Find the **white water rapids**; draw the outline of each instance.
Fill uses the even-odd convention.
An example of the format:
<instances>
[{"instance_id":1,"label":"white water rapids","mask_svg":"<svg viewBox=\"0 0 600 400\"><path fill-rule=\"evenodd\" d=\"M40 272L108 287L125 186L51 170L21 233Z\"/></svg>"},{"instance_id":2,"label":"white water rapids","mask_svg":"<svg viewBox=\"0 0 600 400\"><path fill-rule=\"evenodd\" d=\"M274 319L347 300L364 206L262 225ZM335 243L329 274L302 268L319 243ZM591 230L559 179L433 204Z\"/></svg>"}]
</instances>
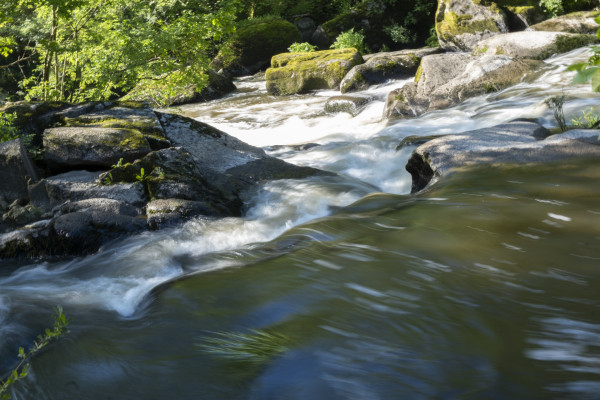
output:
<instances>
[{"instance_id":1,"label":"white water rapids","mask_svg":"<svg viewBox=\"0 0 600 400\"><path fill-rule=\"evenodd\" d=\"M387 93L407 81L397 81L375 87L357 94L373 98L366 109L354 118L344 113L332 115L323 111L326 99L339 93L332 91L285 97L274 97L266 94L264 82L247 78L237 82L239 91L223 99L204 104L187 105L181 108L184 113L216 127L250 144L258 146L279 146L268 150L271 154L294 164L310 166L338 173L338 178L315 178L298 181L277 181L268 183L248 199L246 217L220 220L192 220L180 228L142 234L113 243L94 255L62 263L35 263L23 266L7 275L0 275L0 353L6 351L7 341L18 333L19 315L29 308L58 304L68 307L105 310L127 317L134 316L145 296L158 285L186 274L236 266L237 262L231 255L277 237L292 227L329 214L333 208L346 206L373 192L404 194L410 191L410 176L404 169L412 148L396 150L398 143L406 136L455 133L492 126L518 118L535 118L548 127L556 126L551 111L544 104L545 97L562 94L566 95L565 112L568 121L582 110L598 104L598 97L591 93L589 85L571 86L572 73L566 71L567 65L587 59L588 49L581 49L547 60L548 67L534 83L522 83L502 91L473 99L451 109L433 112L414 119L398 121L388 126L381 118ZM319 145L305 150L292 146L312 142ZM192 264L181 263L181 258L192 257L197 261Z\"/></svg>"}]
</instances>

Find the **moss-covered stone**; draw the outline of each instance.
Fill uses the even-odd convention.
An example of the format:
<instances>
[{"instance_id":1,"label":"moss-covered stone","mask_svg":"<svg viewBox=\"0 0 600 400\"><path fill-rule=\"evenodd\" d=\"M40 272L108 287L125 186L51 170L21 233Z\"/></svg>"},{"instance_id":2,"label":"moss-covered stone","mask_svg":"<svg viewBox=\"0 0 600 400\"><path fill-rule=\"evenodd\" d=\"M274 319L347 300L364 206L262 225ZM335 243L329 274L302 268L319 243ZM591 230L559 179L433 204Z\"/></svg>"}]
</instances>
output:
<instances>
[{"instance_id":1,"label":"moss-covered stone","mask_svg":"<svg viewBox=\"0 0 600 400\"><path fill-rule=\"evenodd\" d=\"M594 21L600 15L600 11L582 11L564 15L559 17L550 19L531 26L531 29L539 31L561 32L565 32L581 34L595 34L600 27L600 25Z\"/></svg>"},{"instance_id":2,"label":"moss-covered stone","mask_svg":"<svg viewBox=\"0 0 600 400\"><path fill-rule=\"evenodd\" d=\"M278 19L274 19L260 22L238 30L227 44L225 49L213 60L211 67L216 70L222 69L234 76L250 75L268 66L272 56L285 52L292 43L302 41L301 35L297 27L293 23Z\"/></svg>"},{"instance_id":3,"label":"moss-covered stone","mask_svg":"<svg viewBox=\"0 0 600 400\"><path fill-rule=\"evenodd\" d=\"M272 58L272 67L267 70L265 75L268 93L282 95L307 92L311 90L326 89L338 89L341 82L351 68L363 62L362 56L354 48L303 53L286 53L277 55Z\"/></svg>"},{"instance_id":4,"label":"moss-covered stone","mask_svg":"<svg viewBox=\"0 0 600 400\"><path fill-rule=\"evenodd\" d=\"M478 41L484 38L503 32L508 32L508 19L504 11L495 2L483 1L461 0L439 0L436 15L436 30L440 44L444 49L454 51L469 51L473 49Z\"/></svg>"}]
</instances>

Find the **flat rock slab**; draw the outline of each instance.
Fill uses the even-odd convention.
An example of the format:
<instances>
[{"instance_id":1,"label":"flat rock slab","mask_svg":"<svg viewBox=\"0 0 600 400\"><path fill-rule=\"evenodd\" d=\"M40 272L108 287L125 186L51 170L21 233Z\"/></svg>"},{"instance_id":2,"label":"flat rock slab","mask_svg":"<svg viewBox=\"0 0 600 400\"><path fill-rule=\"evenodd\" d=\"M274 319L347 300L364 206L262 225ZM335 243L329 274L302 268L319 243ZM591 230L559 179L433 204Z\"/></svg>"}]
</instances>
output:
<instances>
[{"instance_id":1,"label":"flat rock slab","mask_svg":"<svg viewBox=\"0 0 600 400\"><path fill-rule=\"evenodd\" d=\"M68 201L74 202L89 199L95 199L100 198L111 199L130 204L139 207L143 207L148 199L144 186L141 182L129 183L122 183L110 185L99 185L99 179L102 172L91 172L82 170L69 172L44 179L29 188L30 192L31 201L36 207L46 211L50 211L55 207L63 204Z\"/></svg>"},{"instance_id":2,"label":"flat rock slab","mask_svg":"<svg viewBox=\"0 0 600 400\"><path fill-rule=\"evenodd\" d=\"M547 58L555 54L563 53L597 42L598 38L594 35L538 31L523 31L497 35L478 42L476 47L473 51L474 54L503 55L515 58L537 59L539 60Z\"/></svg>"},{"instance_id":3,"label":"flat rock slab","mask_svg":"<svg viewBox=\"0 0 600 400\"><path fill-rule=\"evenodd\" d=\"M413 192L419 191L455 169L479 165L518 164L559 161L573 158L600 157L600 130L572 130L565 133L549 136L542 140L549 132L537 123L521 121L515 121L493 127L436 138L418 147L413 153L406 167L413 177Z\"/></svg>"},{"instance_id":4,"label":"flat rock slab","mask_svg":"<svg viewBox=\"0 0 600 400\"><path fill-rule=\"evenodd\" d=\"M595 19L600 17L600 11L582 11L568 14L547 20L531 26L530 29L539 31L562 32L592 34L596 33L600 26Z\"/></svg>"},{"instance_id":5,"label":"flat rock slab","mask_svg":"<svg viewBox=\"0 0 600 400\"><path fill-rule=\"evenodd\" d=\"M151 151L149 143L138 130L114 128L86 127L61 127L59 128L49 128L44 131L43 141L47 163L56 169L67 168L72 169L78 167L109 167L117 162L122 158L126 163L142 157Z\"/></svg>"}]
</instances>

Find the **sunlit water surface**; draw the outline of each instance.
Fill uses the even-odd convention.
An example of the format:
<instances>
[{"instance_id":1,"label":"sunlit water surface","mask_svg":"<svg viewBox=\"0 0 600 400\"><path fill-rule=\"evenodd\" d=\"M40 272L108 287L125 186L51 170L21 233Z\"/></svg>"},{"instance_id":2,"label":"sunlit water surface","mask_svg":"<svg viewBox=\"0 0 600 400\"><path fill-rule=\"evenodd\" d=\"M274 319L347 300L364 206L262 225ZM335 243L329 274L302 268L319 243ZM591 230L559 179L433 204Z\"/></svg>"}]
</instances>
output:
<instances>
[{"instance_id":1,"label":"sunlit water surface","mask_svg":"<svg viewBox=\"0 0 600 400\"><path fill-rule=\"evenodd\" d=\"M478 168L456 172L425 193L409 196L410 178L403 168L414 146L395 150L404 137L458 132L491 126L520 117L535 118L549 128L555 124L543 101L547 96L565 94L567 119L600 102L587 86L571 86L566 66L586 57L585 49L548 60L548 68L537 80L469 101L457 107L389 125L381 120L386 93L405 82L392 82L358 94L373 99L367 108L355 118L345 114L329 115L321 110L332 91L279 98L266 95L263 81L248 78L238 83L239 92L222 101L181 107L181 111L258 146L267 146L269 153L293 163L338 172L338 177L272 182L249 194L246 217L221 220L196 219L179 228L138 235L107 246L95 255L66 262L5 264L0 271L0 371L8 371L17 361L16 352L52 323L52 307L60 303L72 319L71 334L34 359L29 377L14 388L14 399L391 399L600 399L600 164L595 160L532 167Z\"/></svg>"}]
</instances>

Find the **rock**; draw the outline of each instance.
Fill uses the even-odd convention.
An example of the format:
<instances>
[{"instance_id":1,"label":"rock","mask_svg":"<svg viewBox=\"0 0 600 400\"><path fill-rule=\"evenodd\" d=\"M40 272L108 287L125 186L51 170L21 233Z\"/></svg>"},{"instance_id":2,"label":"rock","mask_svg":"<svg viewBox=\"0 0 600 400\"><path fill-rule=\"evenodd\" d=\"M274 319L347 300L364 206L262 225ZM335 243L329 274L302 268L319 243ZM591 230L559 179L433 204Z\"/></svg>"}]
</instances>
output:
<instances>
[{"instance_id":1,"label":"rock","mask_svg":"<svg viewBox=\"0 0 600 400\"><path fill-rule=\"evenodd\" d=\"M298 29L301 35L303 42L310 42L312 37L316 30L317 26L313 18L309 16L303 16L296 19L294 23Z\"/></svg>"},{"instance_id":2,"label":"rock","mask_svg":"<svg viewBox=\"0 0 600 400\"><path fill-rule=\"evenodd\" d=\"M112 199L138 207L143 207L149 199L144 185L140 182L105 185L99 184L102 172L91 172L80 170L82 171L72 171L44 179L29 188L31 201L34 206L47 212L69 201L74 202L83 200L99 198Z\"/></svg>"},{"instance_id":3,"label":"rock","mask_svg":"<svg viewBox=\"0 0 600 400\"><path fill-rule=\"evenodd\" d=\"M600 16L600 11L582 11L561 16L547 20L531 26L530 29L537 31L562 32L576 33L579 34L589 34L594 35L600 27L600 25L594 20Z\"/></svg>"},{"instance_id":4,"label":"rock","mask_svg":"<svg viewBox=\"0 0 600 400\"><path fill-rule=\"evenodd\" d=\"M415 75L422 57L426 55L435 54L441 51L438 47L434 49L404 50L394 52L380 53L372 56L363 64L354 66L345 76L340 85L340 92L345 93L363 90L374 84L380 84L393 79L404 79Z\"/></svg>"},{"instance_id":5,"label":"rock","mask_svg":"<svg viewBox=\"0 0 600 400\"><path fill-rule=\"evenodd\" d=\"M14 227L15 226L22 226L39 220L43 213L43 211L37 208L31 204L22 205L15 201L10 207L9 211L2 216L2 220L4 223Z\"/></svg>"},{"instance_id":6,"label":"rock","mask_svg":"<svg viewBox=\"0 0 600 400\"><path fill-rule=\"evenodd\" d=\"M195 217L211 215L211 206L201 201L194 201L179 199L162 199L152 201L146 206L147 220L149 228L155 230L180 223Z\"/></svg>"},{"instance_id":7,"label":"rock","mask_svg":"<svg viewBox=\"0 0 600 400\"><path fill-rule=\"evenodd\" d=\"M335 38L331 38L325 31L322 25L319 25L313 33L309 42L312 43L321 49L328 49L333 42Z\"/></svg>"},{"instance_id":8,"label":"rock","mask_svg":"<svg viewBox=\"0 0 600 400\"><path fill-rule=\"evenodd\" d=\"M572 130L565 133L549 136L549 132L537 123L522 121L515 121L493 127L446 136L429 141L415 149L405 168L411 173L413 180L412 192L416 192L435 182L441 177L458 168L481 165L513 164L549 162L575 158L600 157L600 143L598 139L600 130Z\"/></svg>"},{"instance_id":9,"label":"rock","mask_svg":"<svg viewBox=\"0 0 600 400\"><path fill-rule=\"evenodd\" d=\"M598 38L594 35L553 32L535 31L523 31L497 35L483 40L478 43L473 51L474 54L504 55L515 58L544 59L556 54L564 53L572 50L581 47L597 42Z\"/></svg>"},{"instance_id":10,"label":"rock","mask_svg":"<svg viewBox=\"0 0 600 400\"><path fill-rule=\"evenodd\" d=\"M65 203L56 209L54 213L55 216L77 212L96 212L117 214L132 217L136 217L143 214L142 210L127 203L121 200L117 200L108 198L92 198L83 200L71 202L71 201Z\"/></svg>"},{"instance_id":11,"label":"rock","mask_svg":"<svg viewBox=\"0 0 600 400\"><path fill-rule=\"evenodd\" d=\"M131 161L142 157L151 151L149 143L139 131L131 129L88 127L61 127L45 129L43 141L45 150L45 159L51 168L58 170L67 168L72 169L78 167L109 167L120 160Z\"/></svg>"},{"instance_id":12,"label":"rock","mask_svg":"<svg viewBox=\"0 0 600 400\"><path fill-rule=\"evenodd\" d=\"M500 33L504 33L508 32L508 19L505 13L500 9L496 3L491 2L468 0L438 0L438 6L436 14L436 30L440 46L444 49L450 51L469 51L473 50L477 42Z\"/></svg>"},{"instance_id":13,"label":"rock","mask_svg":"<svg viewBox=\"0 0 600 400\"><path fill-rule=\"evenodd\" d=\"M168 76L162 79L146 80L139 83L126 95L121 99L127 101L131 100L148 102L160 107L165 107L193 103L204 102L221 98L237 89L230 78L211 69L207 70L208 80L207 85L198 91L198 86L194 84L175 84L174 88L169 88L167 82ZM169 93L175 93L173 96Z\"/></svg>"},{"instance_id":14,"label":"rock","mask_svg":"<svg viewBox=\"0 0 600 400\"><path fill-rule=\"evenodd\" d=\"M267 69L265 76L268 93L282 95L301 93L321 89L338 89L341 82L350 69L356 65L364 63L360 53L354 49L343 49L339 50L327 50L314 52L278 54L271 59L272 68Z\"/></svg>"},{"instance_id":15,"label":"rock","mask_svg":"<svg viewBox=\"0 0 600 400\"><path fill-rule=\"evenodd\" d=\"M201 175L217 189L223 197L223 202L238 216L241 212L242 202L241 197L243 193L255 188L257 184L268 180L285 179L300 179L317 175L335 175L330 173L312 168L296 166L267 155L262 149L247 144L215 128L189 118L168 114L159 114L166 135L173 145L185 148L190 154L200 171Z\"/></svg>"},{"instance_id":16,"label":"rock","mask_svg":"<svg viewBox=\"0 0 600 400\"><path fill-rule=\"evenodd\" d=\"M226 46L228 51L219 53L210 66L216 71L223 70L230 76L240 76L251 75L269 66L270 61L272 56L286 51L293 42L302 42L302 37L297 27L293 24L287 21L279 19L263 20L254 24L237 30ZM234 56L227 56L228 52Z\"/></svg>"},{"instance_id":17,"label":"rock","mask_svg":"<svg viewBox=\"0 0 600 400\"><path fill-rule=\"evenodd\" d=\"M422 60L414 82L409 83L399 89L394 90L389 94L384 113L384 117L391 119L412 117L417 116L427 111L445 108L454 105L471 97L499 90L519 82L523 77L536 71L543 65L542 61L516 59L502 55L487 55L479 57L473 56L467 53L448 53L426 56Z\"/></svg>"},{"instance_id":18,"label":"rock","mask_svg":"<svg viewBox=\"0 0 600 400\"><path fill-rule=\"evenodd\" d=\"M350 114L354 116L358 115L366 106L371 100L370 98L354 96L336 96L329 98L325 105L325 111L329 113L334 113L345 112Z\"/></svg>"},{"instance_id":19,"label":"rock","mask_svg":"<svg viewBox=\"0 0 600 400\"><path fill-rule=\"evenodd\" d=\"M20 139L17 139L0 143L0 193L5 203L11 203L16 200L28 198L28 193L27 186L29 181L37 181L38 177L31 161Z\"/></svg>"},{"instance_id":20,"label":"rock","mask_svg":"<svg viewBox=\"0 0 600 400\"><path fill-rule=\"evenodd\" d=\"M69 127L114 128L125 129L139 131L148 142L152 151L170 147L170 142L164 137L164 132L156 115L153 110L144 103L126 102L128 103L115 103L101 108L97 107L90 111L84 114L67 114L69 108L62 113L58 114L62 116L62 126Z\"/></svg>"},{"instance_id":21,"label":"rock","mask_svg":"<svg viewBox=\"0 0 600 400\"><path fill-rule=\"evenodd\" d=\"M535 24L541 22L547 18L544 11L538 2L534 1L527 5L516 6L508 4L502 4L502 8L506 13L508 17L508 24L510 32L522 31Z\"/></svg>"}]
</instances>

